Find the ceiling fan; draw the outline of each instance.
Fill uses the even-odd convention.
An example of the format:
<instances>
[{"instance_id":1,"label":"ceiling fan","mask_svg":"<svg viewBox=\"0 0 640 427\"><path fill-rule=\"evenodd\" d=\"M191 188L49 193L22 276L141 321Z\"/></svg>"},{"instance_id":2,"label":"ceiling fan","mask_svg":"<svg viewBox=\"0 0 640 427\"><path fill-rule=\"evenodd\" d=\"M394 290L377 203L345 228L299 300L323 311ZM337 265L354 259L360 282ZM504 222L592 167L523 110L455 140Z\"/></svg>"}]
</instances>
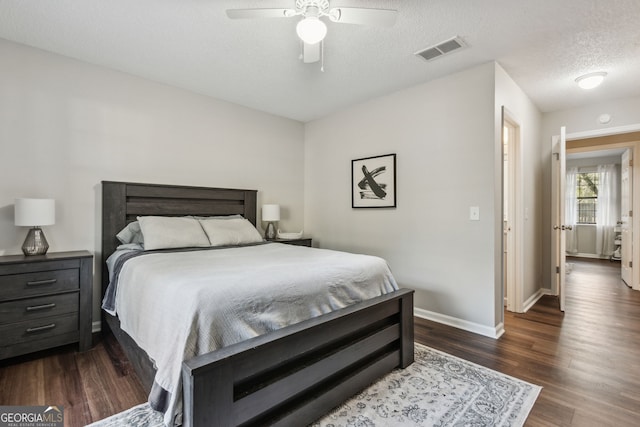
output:
<instances>
[{"instance_id":1,"label":"ceiling fan","mask_svg":"<svg viewBox=\"0 0 640 427\"><path fill-rule=\"evenodd\" d=\"M232 19L281 18L302 17L296 27L296 32L302 41L302 58L304 63L312 63L321 60L321 44L327 33L327 27L321 18L327 17L331 22L381 26L389 27L395 23L397 11L390 9L343 7L330 8L328 0L295 0L295 8L290 9L274 8L242 9L230 9L226 11L228 17Z\"/></svg>"}]
</instances>

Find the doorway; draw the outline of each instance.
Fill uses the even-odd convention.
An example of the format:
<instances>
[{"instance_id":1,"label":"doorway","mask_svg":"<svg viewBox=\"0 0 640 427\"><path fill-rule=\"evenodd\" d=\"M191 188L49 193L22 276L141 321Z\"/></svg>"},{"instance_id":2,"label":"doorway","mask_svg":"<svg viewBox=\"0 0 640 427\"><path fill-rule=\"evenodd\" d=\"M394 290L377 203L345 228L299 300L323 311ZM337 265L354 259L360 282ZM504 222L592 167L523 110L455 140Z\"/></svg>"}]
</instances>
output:
<instances>
[{"instance_id":1,"label":"doorway","mask_svg":"<svg viewBox=\"0 0 640 427\"><path fill-rule=\"evenodd\" d=\"M509 311L518 312L523 312L522 289L523 277L523 267L521 242L523 213L522 208L522 187L521 128L517 120L504 106L502 112L503 181L503 257L502 261L503 269L502 273L503 295L505 308Z\"/></svg>"},{"instance_id":2,"label":"doorway","mask_svg":"<svg viewBox=\"0 0 640 427\"><path fill-rule=\"evenodd\" d=\"M623 191L623 181L628 183L629 171L622 168L622 157L630 157L630 150L623 148L605 150L597 149L575 153L568 149L566 159L566 217L565 224L571 226L566 235L566 255L587 258L596 258L620 261L620 251L616 251L616 236L620 231L624 203L622 195L630 196Z\"/></svg>"},{"instance_id":3,"label":"doorway","mask_svg":"<svg viewBox=\"0 0 640 427\"><path fill-rule=\"evenodd\" d=\"M637 250L640 246L640 233L632 230L640 230L640 218L632 214L633 210L640 211L640 188L634 189L632 176L640 177L638 161L635 165L632 158L640 152L640 125L621 128L616 133L616 129L578 133L567 135L567 176L570 176L571 162L578 159L578 172L586 173L595 172L596 164L611 163L613 157L617 158L617 182L619 187L617 195L619 207L615 217L616 221L609 225L609 233L600 231L596 236L596 225L589 222L595 222L592 216L590 221L583 216L579 221L573 235L567 234L567 255L577 255L595 258L609 257L609 259L620 262L621 273L625 283L634 289L640 290L640 269L633 267L634 261L638 261L639 255ZM596 249L584 250L591 244L596 241ZM572 238L577 239L577 245L571 246ZM603 156L609 156L609 160L602 160ZM619 245L620 251L614 252Z\"/></svg>"},{"instance_id":4,"label":"doorway","mask_svg":"<svg viewBox=\"0 0 640 427\"><path fill-rule=\"evenodd\" d=\"M567 275L571 274L572 266L575 262L586 258L605 260L616 264L624 273L626 260L631 258L632 251L631 240L631 226L629 213L632 202L630 189L632 175L630 169L632 150L628 148L604 148L598 146L590 150L574 152L568 147L566 159L566 203L565 207L566 217L566 255L571 258L567 259ZM580 144L579 140L574 140L574 144ZM627 238L622 238L623 230ZM630 274L626 281L631 282Z\"/></svg>"}]
</instances>

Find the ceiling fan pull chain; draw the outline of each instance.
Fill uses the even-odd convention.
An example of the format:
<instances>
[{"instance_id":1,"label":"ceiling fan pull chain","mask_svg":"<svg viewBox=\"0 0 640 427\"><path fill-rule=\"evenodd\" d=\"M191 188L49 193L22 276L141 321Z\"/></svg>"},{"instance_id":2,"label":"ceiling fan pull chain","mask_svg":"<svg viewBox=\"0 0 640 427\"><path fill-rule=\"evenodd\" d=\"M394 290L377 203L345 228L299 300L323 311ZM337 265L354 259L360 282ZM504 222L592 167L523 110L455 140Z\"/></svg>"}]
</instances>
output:
<instances>
[{"instance_id":1,"label":"ceiling fan pull chain","mask_svg":"<svg viewBox=\"0 0 640 427\"><path fill-rule=\"evenodd\" d=\"M324 43L325 42L321 41L321 72L324 72Z\"/></svg>"}]
</instances>

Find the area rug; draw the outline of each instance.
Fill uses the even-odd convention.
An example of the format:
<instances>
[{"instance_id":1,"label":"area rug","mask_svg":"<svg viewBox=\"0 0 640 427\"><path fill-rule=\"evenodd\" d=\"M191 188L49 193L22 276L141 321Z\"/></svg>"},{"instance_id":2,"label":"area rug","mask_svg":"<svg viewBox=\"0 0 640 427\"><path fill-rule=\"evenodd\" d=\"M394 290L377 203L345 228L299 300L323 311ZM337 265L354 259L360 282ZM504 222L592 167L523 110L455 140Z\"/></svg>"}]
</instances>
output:
<instances>
[{"instance_id":1,"label":"area rug","mask_svg":"<svg viewBox=\"0 0 640 427\"><path fill-rule=\"evenodd\" d=\"M542 388L523 381L416 343L415 350L415 362L406 369L393 371L313 424L312 427L348 427L439 426L522 426ZM90 425L92 427L117 427L124 426L147 427L162 427L162 416L147 405L143 404Z\"/></svg>"}]
</instances>

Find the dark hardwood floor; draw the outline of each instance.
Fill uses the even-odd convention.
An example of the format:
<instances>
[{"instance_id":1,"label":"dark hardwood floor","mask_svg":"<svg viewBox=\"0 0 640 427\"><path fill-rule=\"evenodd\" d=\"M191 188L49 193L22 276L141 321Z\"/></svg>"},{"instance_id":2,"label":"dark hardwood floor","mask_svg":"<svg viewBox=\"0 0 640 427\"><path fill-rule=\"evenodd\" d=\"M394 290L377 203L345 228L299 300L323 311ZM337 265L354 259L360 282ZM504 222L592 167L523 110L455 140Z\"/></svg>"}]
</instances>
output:
<instances>
[{"instance_id":1,"label":"dark hardwood floor","mask_svg":"<svg viewBox=\"0 0 640 427\"><path fill-rule=\"evenodd\" d=\"M114 337L110 335L103 339L94 334L94 345L91 350L78 354L76 344L23 357L11 359L0 362L0 405L64 405L65 427L83 426L127 409L146 400L146 394L129 363Z\"/></svg>"},{"instance_id":2,"label":"dark hardwood floor","mask_svg":"<svg viewBox=\"0 0 640 427\"><path fill-rule=\"evenodd\" d=\"M559 313L557 297L545 296L525 314L505 313L505 333L498 341L420 319L416 320L416 340L432 347L544 387L525 425L534 426L640 426L640 292L629 289L620 279L620 264L607 261L567 258L574 267L567 277L565 314Z\"/></svg>"},{"instance_id":3,"label":"dark hardwood floor","mask_svg":"<svg viewBox=\"0 0 640 427\"><path fill-rule=\"evenodd\" d=\"M566 313L558 312L556 297L544 296L527 314L506 313L505 335L497 340L416 318L416 341L476 363L542 386L542 391L527 421L526 426L640 426L640 292L632 291L621 282L618 264L607 261L570 259L573 268L567 279ZM130 365L112 336L102 339L95 336L96 345L89 352L77 353L74 346L63 347L57 350L0 362L0 405L64 405L66 426L82 426L146 401L146 396Z\"/></svg>"}]
</instances>

